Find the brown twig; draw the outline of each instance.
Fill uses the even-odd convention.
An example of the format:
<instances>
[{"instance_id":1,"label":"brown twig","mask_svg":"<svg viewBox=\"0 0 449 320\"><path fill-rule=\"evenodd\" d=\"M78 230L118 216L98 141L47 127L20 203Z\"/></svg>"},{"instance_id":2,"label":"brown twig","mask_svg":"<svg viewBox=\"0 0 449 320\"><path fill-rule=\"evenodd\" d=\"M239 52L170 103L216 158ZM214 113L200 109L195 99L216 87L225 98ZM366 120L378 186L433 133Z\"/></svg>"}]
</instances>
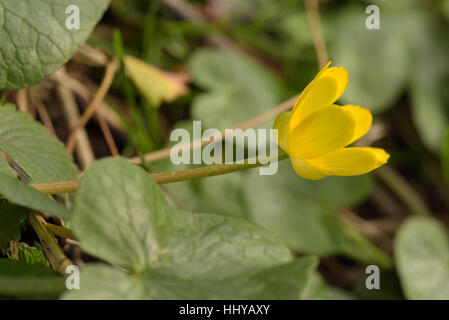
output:
<instances>
[{"instance_id":1,"label":"brown twig","mask_svg":"<svg viewBox=\"0 0 449 320\"><path fill-rule=\"evenodd\" d=\"M101 112L98 111L100 110L96 110L95 114L99 124L104 136L109 149L112 156L119 156L120 154L116 145L113 137L109 127Z\"/></svg>"},{"instance_id":2,"label":"brown twig","mask_svg":"<svg viewBox=\"0 0 449 320\"><path fill-rule=\"evenodd\" d=\"M26 113L30 114L34 117L35 115L34 110L30 104L29 105L28 89L22 89L17 92L17 105L19 110Z\"/></svg>"},{"instance_id":3,"label":"brown twig","mask_svg":"<svg viewBox=\"0 0 449 320\"><path fill-rule=\"evenodd\" d=\"M310 30L314 46L318 60L320 68L324 67L328 62L328 54L326 48L325 42L323 37L321 25L320 21L319 6L319 0L306 0L305 3L306 11Z\"/></svg>"},{"instance_id":4,"label":"brown twig","mask_svg":"<svg viewBox=\"0 0 449 320\"><path fill-rule=\"evenodd\" d=\"M58 84L56 89L58 95L61 102L61 106L63 113L68 125L69 129L73 129L79 120L80 116L76 102L73 92L69 89L63 86ZM95 159L93 151L87 134L84 128L80 128L80 131L75 140L76 144L76 155L82 168L87 168Z\"/></svg>"},{"instance_id":5,"label":"brown twig","mask_svg":"<svg viewBox=\"0 0 449 320\"><path fill-rule=\"evenodd\" d=\"M49 130L50 134L56 137L56 133L52 122L48 112L44 104L41 99L37 98L33 103L37 111L37 112L45 127Z\"/></svg>"},{"instance_id":6,"label":"brown twig","mask_svg":"<svg viewBox=\"0 0 449 320\"><path fill-rule=\"evenodd\" d=\"M53 234L47 229L46 222L40 214L32 212L30 212L28 216L30 224L35 231L39 238L41 242L42 247L53 268L59 272L64 275L67 267L74 264L66 256L62 250Z\"/></svg>"},{"instance_id":7,"label":"brown twig","mask_svg":"<svg viewBox=\"0 0 449 320\"><path fill-rule=\"evenodd\" d=\"M106 66L106 70L101 84L98 90L92 100L79 120L73 129L68 139L66 148L68 152L72 153L75 145L76 137L78 130L86 125L89 120L95 112L102 101L108 92L114 78L114 76L119 66L119 62L115 58L111 58L111 59Z\"/></svg>"}]
</instances>

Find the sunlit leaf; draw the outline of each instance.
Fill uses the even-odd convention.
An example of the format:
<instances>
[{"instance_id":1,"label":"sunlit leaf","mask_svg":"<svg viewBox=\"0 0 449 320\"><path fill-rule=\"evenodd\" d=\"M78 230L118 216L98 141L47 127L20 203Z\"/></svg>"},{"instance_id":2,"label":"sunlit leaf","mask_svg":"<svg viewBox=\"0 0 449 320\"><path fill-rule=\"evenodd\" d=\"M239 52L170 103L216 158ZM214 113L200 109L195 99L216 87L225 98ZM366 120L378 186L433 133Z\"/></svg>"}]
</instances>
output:
<instances>
[{"instance_id":1,"label":"sunlit leaf","mask_svg":"<svg viewBox=\"0 0 449 320\"><path fill-rule=\"evenodd\" d=\"M109 4L109 0L34 0L30 1L2 0L0 4L0 43L0 88L4 89L15 90L32 85L55 71L68 60L85 41ZM66 13L66 9L73 4L79 9L80 20L79 29L70 30L66 25L66 21L73 12Z\"/></svg>"},{"instance_id":2,"label":"sunlit leaf","mask_svg":"<svg viewBox=\"0 0 449 320\"><path fill-rule=\"evenodd\" d=\"M159 107L164 102L172 102L177 98L188 93L189 89L186 85L189 79L189 75L181 73L171 73L163 71L140 60L131 56L124 56L124 64L128 75L133 81L140 92L153 107Z\"/></svg>"},{"instance_id":3,"label":"sunlit leaf","mask_svg":"<svg viewBox=\"0 0 449 320\"><path fill-rule=\"evenodd\" d=\"M126 268L130 273L103 265L92 265L83 270L81 276L87 284L78 291L66 293L68 298L95 298L167 299L274 298L298 299L307 283L309 275L313 276L317 261L315 257L309 257L293 261L290 252L276 236L243 220L216 215L183 212L170 206L160 188L145 171L124 159L117 158L98 161L91 166L82 178L72 219L73 230L84 251L101 259ZM114 290L110 289L113 282Z\"/></svg>"},{"instance_id":4,"label":"sunlit leaf","mask_svg":"<svg viewBox=\"0 0 449 320\"><path fill-rule=\"evenodd\" d=\"M32 182L51 182L76 179L78 173L71 156L66 151L62 143L50 134L47 129L37 122L28 114L16 110L13 104L9 104L0 107L0 151L4 152L11 159L22 169Z\"/></svg>"}]
</instances>

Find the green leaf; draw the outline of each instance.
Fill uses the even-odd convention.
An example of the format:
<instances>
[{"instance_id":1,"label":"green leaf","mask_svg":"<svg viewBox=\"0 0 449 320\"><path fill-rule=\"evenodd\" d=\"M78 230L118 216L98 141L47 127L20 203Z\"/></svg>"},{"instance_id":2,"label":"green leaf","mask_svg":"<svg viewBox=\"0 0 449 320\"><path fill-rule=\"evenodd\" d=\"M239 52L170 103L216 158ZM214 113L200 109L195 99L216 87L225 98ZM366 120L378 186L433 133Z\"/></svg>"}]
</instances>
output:
<instances>
[{"instance_id":1,"label":"green leaf","mask_svg":"<svg viewBox=\"0 0 449 320\"><path fill-rule=\"evenodd\" d=\"M2 44L0 48L0 89L15 90L29 86L38 82L55 71L68 60L85 41L109 4L109 0L36 0L30 1L2 0L0 4L0 40ZM66 8L71 5L78 6L80 13L80 30L69 30L66 26L66 21L69 16L66 12Z\"/></svg>"},{"instance_id":2,"label":"green leaf","mask_svg":"<svg viewBox=\"0 0 449 320\"><path fill-rule=\"evenodd\" d=\"M26 211L19 207L13 205L4 200L0 200L0 251L5 251L9 246L9 242L12 240L20 241L21 228L24 224L27 216Z\"/></svg>"},{"instance_id":3,"label":"green leaf","mask_svg":"<svg viewBox=\"0 0 449 320\"><path fill-rule=\"evenodd\" d=\"M412 104L412 116L421 138L425 145L433 151L439 153L446 129L449 124L449 111L446 109L449 102L449 94L447 88L447 84L449 80L449 37L446 31L447 25L438 22L437 17L416 12L413 15L409 13L409 19L408 23L404 25L404 31L410 42L410 46L414 52L414 57L409 90Z\"/></svg>"},{"instance_id":4,"label":"green leaf","mask_svg":"<svg viewBox=\"0 0 449 320\"><path fill-rule=\"evenodd\" d=\"M380 113L393 105L405 88L407 74L408 58L407 44L397 23L399 18L385 10L381 10L380 25L380 30L370 30L365 27L365 20L367 16L364 12L364 8L357 7L343 10L338 20L333 44L330 48L331 58L333 65L345 67L349 72L349 82L346 90L342 97L343 102L347 104L356 104L368 108L375 113Z\"/></svg>"},{"instance_id":5,"label":"green leaf","mask_svg":"<svg viewBox=\"0 0 449 320\"><path fill-rule=\"evenodd\" d=\"M17 261L8 259L0 259L0 276L13 276L36 277L42 277L54 275L58 275L55 271L48 267L44 265L36 264L38 265L31 265L21 261Z\"/></svg>"},{"instance_id":6,"label":"green leaf","mask_svg":"<svg viewBox=\"0 0 449 320\"><path fill-rule=\"evenodd\" d=\"M449 19L449 0L443 0L441 3L443 13L444 13L447 19Z\"/></svg>"},{"instance_id":7,"label":"green leaf","mask_svg":"<svg viewBox=\"0 0 449 320\"><path fill-rule=\"evenodd\" d=\"M170 206L160 188L146 172L125 159L116 158L97 161L87 171L81 181L71 222L74 233L80 241L81 248L87 253L125 268L129 273L101 265L91 266L82 271L82 283L89 284L76 293L69 292L67 297L84 298L115 298L164 299L245 298L273 297L298 298L308 273L316 267L317 258L305 258L289 264L293 260L290 252L276 236L243 220L216 215L184 212ZM116 290L108 290L112 282ZM294 274L293 278L286 279L288 274ZM291 267L294 272L287 272Z\"/></svg>"},{"instance_id":8,"label":"green leaf","mask_svg":"<svg viewBox=\"0 0 449 320\"><path fill-rule=\"evenodd\" d=\"M1 172L12 177L16 177L17 175L10 165L7 162L4 158L0 157L0 172Z\"/></svg>"},{"instance_id":9,"label":"green leaf","mask_svg":"<svg viewBox=\"0 0 449 320\"><path fill-rule=\"evenodd\" d=\"M414 217L408 219L401 227L395 239L395 257L397 268L405 295L409 299L441 299L445 300L449 299L449 237L446 229L436 220L432 218L422 217Z\"/></svg>"},{"instance_id":10,"label":"green leaf","mask_svg":"<svg viewBox=\"0 0 449 320\"><path fill-rule=\"evenodd\" d=\"M72 220L74 233L81 242L81 247L87 252L115 264L131 267L136 270L142 270L154 265L168 263L174 267L182 267L185 271L185 277L189 273L200 275L204 277L249 271L286 262L291 259L289 251L277 237L244 221L213 215L182 212L170 206L160 188L144 170L130 163L125 159L108 159L95 162L82 178L75 205ZM187 253L190 260L185 260ZM204 247L199 246L204 241ZM217 260L218 255L223 258Z\"/></svg>"},{"instance_id":11,"label":"green leaf","mask_svg":"<svg viewBox=\"0 0 449 320\"><path fill-rule=\"evenodd\" d=\"M65 279L54 272L53 270L46 266L37 264L31 265L23 262L6 259L0 259L0 296L15 297L55 298L56 297L65 290Z\"/></svg>"},{"instance_id":12,"label":"green leaf","mask_svg":"<svg viewBox=\"0 0 449 320\"><path fill-rule=\"evenodd\" d=\"M389 257L370 243L352 225L338 217L332 209L338 207L356 205L366 198L372 187L372 178L368 175L353 177L329 177L319 181L308 181L297 176L288 161L282 161L276 174L272 176L260 176L256 170L250 171L246 181L245 191L248 202L250 220L274 232L282 237L292 249L307 253L313 253L325 256L343 254L363 262L378 264L388 268L391 263Z\"/></svg>"},{"instance_id":13,"label":"green leaf","mask_svg":"<svg viewBox=\"0 0 449 320\"><path fill-rule=\"evenodd\" d=\"M0 172L0 194L12 203L20 206L38 211L48 213L63 218L69 218L70 212L65 207L54 200L49 196L40 192L32 187L17 179Z\"/></svg>"},{"instance_id":14,"label":"green leaf","mask_svg":"<svg viewBox=\"0 0 449 320\"><path fill-rule=\"evenodd\" d=\"M209 92L200 95L195 98L192 108L193 119L202 120L204 127L222 129L231 128L272 108L280 102L280 85L278 79L261 65L249 57L233 52L220 49L202 49L196 51L189 62L190 68L193 74L194 81ZM271 128L272 122L265 125Z\"/></svg>"},{"instance_id":15,"label":"green leaf","mask_svg":"<svg viewBox=\"0 0 449 320\"><path fill-rule=\"evenodd\" d=\"M315 257L305 257L294 261L288 264L262 271L253 275L244 275L218 280L200 281L183 277L182 274L176 275L158 270L141 274L127 274L115 268L99 264L88 265L81 273L81 280L83 284L80 290L67 291L62 299L112 299L116 300L129 299L154 299L173 300L180 299L184 300L195 299L231 299L235 300L258 299L268 299L272 300L279 299L310 299L315 297L310 295L311 284L318 261Z\"/></svg>"},{"instance_id":16,"label":"green leaf","mask_svg":"<svg viewBox=\"0 0 449 320\"><path fill-rule=\"evenodd\" d=\"M34 183L43 182L51 182L76 179L78 173L70 155L66 151L63 145L58 140L51 136L45 128L34 120L30 115L17 111L11 103L0 108L0 150L10 157L29 177Z\"/></svg>"},{"instance_id":17,"label":"green leaf","mask_svg":"<svg viewBox=\"0 0 449 320\"><path fill-rule=\"evenodd\" d=\"M350 293L338 287L328 287L327 290L327 300L356 300L356 297L354 296Z\"/></svg>"},{"instance_id":18,"label":"green leaf","mask_svg":"<svg viewBox=\"0 0 449 320\"><path fill-rule=\"evenodd\" d=\"M34 246L31 246L26 243L19 243L18 250L19 248L19 261L22 261L28 264L38 264L45 265L49 267L50 265L46 257L42 247L39 243L35 242Z\"/></svg>"}]
</instances>

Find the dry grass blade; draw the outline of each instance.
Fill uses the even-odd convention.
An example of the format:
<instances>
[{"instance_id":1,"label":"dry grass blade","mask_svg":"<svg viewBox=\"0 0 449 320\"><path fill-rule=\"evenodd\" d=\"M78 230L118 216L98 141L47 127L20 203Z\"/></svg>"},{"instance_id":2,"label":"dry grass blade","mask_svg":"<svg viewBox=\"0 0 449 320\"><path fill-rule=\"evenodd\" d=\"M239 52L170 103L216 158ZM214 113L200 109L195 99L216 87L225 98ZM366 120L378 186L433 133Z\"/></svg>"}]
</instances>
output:
<instances>
[{"instance_id":1,"label":"dry grass blade","mask_svg":"<svg viewBox=\"0 0 449 320\"><path fill-rule=\"evenodd\" d=\"M73 129L67 141L66 148L68 152L72 153L75 146L76 137L78 130L86 125L97 109L100 104L103 100L108 92L114 78L114 76L119 66L119 62L115 58L111 58L111 59L106 66L106 71L99 89L94 96L92 100L83 114L76 125Z\"/></svg>"}]
</instances>

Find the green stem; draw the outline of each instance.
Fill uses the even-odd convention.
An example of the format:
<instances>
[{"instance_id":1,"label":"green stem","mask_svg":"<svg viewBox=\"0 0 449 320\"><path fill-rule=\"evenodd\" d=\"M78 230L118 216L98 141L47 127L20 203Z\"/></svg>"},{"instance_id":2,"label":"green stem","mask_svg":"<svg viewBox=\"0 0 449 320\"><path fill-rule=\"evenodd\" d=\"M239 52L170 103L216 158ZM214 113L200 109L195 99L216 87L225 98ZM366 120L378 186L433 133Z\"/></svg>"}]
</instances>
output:
<instances>
[{"instance_id":1,"label":"green stem","mask_svg":"<svg viewBox=\"0 0 449 320\"><path fill-rule=\"evenodd\" d=\"M151 175L158 184L164 184L196 179L220 175L262 166L266 164L267 161L261 162L261 158L255 157L256 158L245 159L243 163L236 163L238 162L211 165L199 168L175 171L170 172L154 173ZM78 189L80 182L79 180L74 180L70 181L65 181L48 183L32 184L29 185L43 193L48 194L57 194L74 192ZM288 158L288 155L284 151L279 151L277 158L268 158L270 162L283 160Z\"/></svg>"},{"instance_id":2,"label":"green stem","mask_svg":"<svg viewBox=\"0 0 449 320\"><path fill-rule=\"evenodd\" d=\"M67 267L73 264L65 255L54 236L47 228L46 223L42 216L37 213L30 212L28 216L31 225L35 231L39 238L42 246L53 268L59 272L64 275Z\"/></svg>"},{"instance_id":3,"label":"green stem","mask_svg":"<svg viewBox=\"0 0 449 320\"><path fill-rule=\"evenodd\" d=\"M60 226L48 223L46 223L46 226L48 230L49 230L55 235L59 237L64 239L77 240L76 238L70 229Z\"/></svg>"},{"instance_id":4,"label":"green stem","mask_svg":"<svg viewBox=\"0 0 449 320\"><path fill-rule=\"evenodd\" d=\"M409 209L413 214L424 216L430 216L432 212L430 212L418 193L404 180L399 173L392 168L388 166L377 169L376 172L377 176L381 179L383 183L389 187L402 201Z\"/></svg>"}]
</instances>

